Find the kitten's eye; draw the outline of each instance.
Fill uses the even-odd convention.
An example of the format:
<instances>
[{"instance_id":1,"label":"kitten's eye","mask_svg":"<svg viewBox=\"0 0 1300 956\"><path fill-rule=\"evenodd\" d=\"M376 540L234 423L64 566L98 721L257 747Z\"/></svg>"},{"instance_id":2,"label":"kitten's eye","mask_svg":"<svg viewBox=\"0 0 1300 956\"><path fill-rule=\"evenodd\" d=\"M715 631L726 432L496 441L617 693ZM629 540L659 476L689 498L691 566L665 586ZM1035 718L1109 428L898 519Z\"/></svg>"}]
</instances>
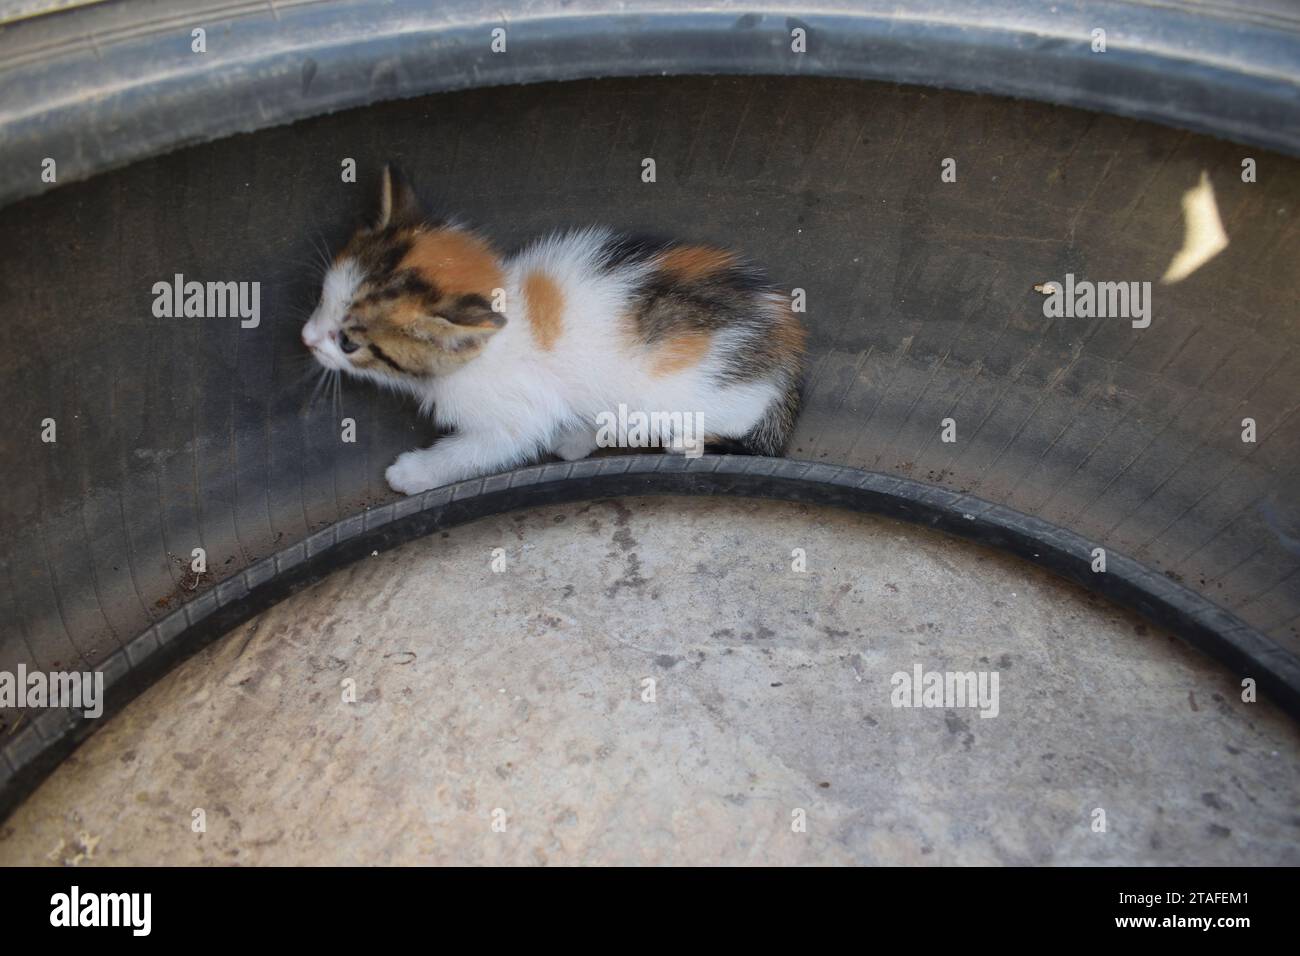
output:
<instances>
[{"instance_id":1,"label":"kitten's eye","mask_svg":"<svg viewBox=\"0 0 1300 956\"><path fill-rule=\"evenodd\" d=\"M349 338L345 332L340 331L339 336L339 344L342 351L348 354L355 352L360 348L360 345Z\"/></svg>"}]
</instances>

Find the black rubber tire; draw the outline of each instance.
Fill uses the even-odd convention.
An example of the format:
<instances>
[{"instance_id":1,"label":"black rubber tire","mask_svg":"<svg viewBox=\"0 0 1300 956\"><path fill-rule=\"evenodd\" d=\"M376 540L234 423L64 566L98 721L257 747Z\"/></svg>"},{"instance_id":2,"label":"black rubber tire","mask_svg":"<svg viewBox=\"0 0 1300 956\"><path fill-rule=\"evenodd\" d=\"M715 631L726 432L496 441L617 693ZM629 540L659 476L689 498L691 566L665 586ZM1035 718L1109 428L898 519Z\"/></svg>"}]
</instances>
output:
<instances>
[{"instance_id":1,"label":"black rubber tire","mask_svg":"<svg viewBox=\"0 0 1300 956\"><path fill-rule=\"evenodd\" d=\"M0 2L0 137L7 159L0 167L0 204L51 188L37 173L45 157L58 157L61 184L181 146L374 102L470 87L605 77L674 74L812 75L881 80L1016 96L1162 122L1300 155L1300 9L1290 0L1095 0L1046 4L1032 0L754 0L739 10L678 0L389 0L301 0L281 5L223 0L134 0L130 3L97 3L66 13L18 20L19 14L64 0L19 0L16 14ZM206 30L204 53L194 53L191 30ZM506 44L493 50L494 30Z\"/></svg>"},{"instance_id":2,"label":"black rubber tire","mask_svg":"<svg viewBox=\"0 0 1300 956\"><path fill-rule=\"evenodd\" d=\"M1300 398L1297 244L1300 162L1279 155L1128 119L984 96L830 79L660 78L498 88L393 102L186 149L12 204L0 214L0 397L15 427L0 432L6 502L0 513L0 670L102 667L114 678L114 706L204 640L303 580L284 563L307 542L348 541L305 567L313 574L437 524L422 518L404 525L381 476L394 454L433 438L408 405L366 387L350 387L337 414L326 404L307 411L298 323L316 294L309 261L368 214L381 162L400 161L427 199L468 216L508 246L559 225L597 223L732 244L766 266L781 283L806 289L813 358L805 408L790 455L894 477L893 495L831 501L931 521L960 502L978 516L986 502L1034 517L1021 532L981 536L1112 596L1216 655L1296 712L1300 603L1300 513L1294 493L1300 446L1293 420ZM1113 320L1046 320L1034 285L1069 273L1113 280L1157 280L1182 242L1181 198L1207 174L1232 244L1182 283L1158 287L1153 324L1143 331ZM62 711L31 718L0 711L0 813L38 780L88 728ZM191 278L261 281L263 323L152 318L152 284L180 272ZM742 482L720 490L696 475L640 481L630 491L729 491L817 500L813 482ZM553 501L623 492L603 461L556 479ZM1110 552L1107 575L1077 575L1079 541ZM81 169L91 173L131 157L87 147ZM212 572L196 583L184 572L191 548L203 546ZM340 444L338 417L355 418L359 442ZM340 182L341 158L357 159L361 183ZM484 496L500 510L549 499ZM1242 418L1258 421L1258 442L1241 442ZM656 158L658 182L641 182L641 160ZM940 180L942 159L957 158L957 182ZM956 419L957 443L940 441L941 422ZM57 421L58 443L40 442L45 419ZM1259 182L1242 182L1241 163L1256 159Z\"/></svg>"}]
</instances>

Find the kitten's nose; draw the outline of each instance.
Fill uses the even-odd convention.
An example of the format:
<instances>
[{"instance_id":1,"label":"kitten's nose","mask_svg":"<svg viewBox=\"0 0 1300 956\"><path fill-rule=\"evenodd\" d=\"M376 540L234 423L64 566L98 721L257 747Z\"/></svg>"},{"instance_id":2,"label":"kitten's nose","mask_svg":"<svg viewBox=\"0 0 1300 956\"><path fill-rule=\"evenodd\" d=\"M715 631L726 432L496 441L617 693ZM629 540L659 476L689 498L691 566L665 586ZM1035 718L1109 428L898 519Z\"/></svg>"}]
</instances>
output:
<instances>
[{"instance_id":1,"label":"kitten's nose","mask_svg":"<svg viewBox=\"0 0 1300 956\"><path fill-rule=\"evenodd\" d=\"M301 335L302 340L305 345L310 348L314 348L321 343L322 339L318 334L314 334L308 327L304 326Z\"/></svg>"}]
</instances>

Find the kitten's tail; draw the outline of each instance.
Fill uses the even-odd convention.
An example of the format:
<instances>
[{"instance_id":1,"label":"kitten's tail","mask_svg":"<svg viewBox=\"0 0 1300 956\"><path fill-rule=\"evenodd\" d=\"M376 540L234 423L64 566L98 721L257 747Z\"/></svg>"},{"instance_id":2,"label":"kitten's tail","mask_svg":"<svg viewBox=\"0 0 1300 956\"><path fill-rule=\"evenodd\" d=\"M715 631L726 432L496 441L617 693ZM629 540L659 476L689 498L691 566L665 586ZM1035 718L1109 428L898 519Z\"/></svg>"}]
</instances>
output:
<instances>
[{"instance_id":1,"label":"kitten's tail","mask_svg":"<svg viewBox=\"0 0 1300 956\"><path fill-rule=\"evenodd\" d=\"M784 391L779 397L770 403L757 423L741 437L718 440L719 450L731 453L782 457L795 426L802 400L803 382L801 376L795 374L788 378Z\"/></svg>"}]
</instances>

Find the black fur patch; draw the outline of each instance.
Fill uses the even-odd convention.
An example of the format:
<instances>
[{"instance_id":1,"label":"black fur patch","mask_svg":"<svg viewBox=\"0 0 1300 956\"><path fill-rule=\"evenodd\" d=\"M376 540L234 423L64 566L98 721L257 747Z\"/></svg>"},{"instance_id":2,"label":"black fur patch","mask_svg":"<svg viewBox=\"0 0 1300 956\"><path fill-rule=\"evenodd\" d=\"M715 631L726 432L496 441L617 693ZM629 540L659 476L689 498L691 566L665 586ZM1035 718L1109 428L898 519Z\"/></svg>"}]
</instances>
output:
<instances>
[{"instance_id":1,"label":"black fur patch","mask_svg":"<svg viewBox=\"0 0 1300 956\"><path fill-rule=\"evenodd\" d=\"M351 251L372 281L383 281L393 274L413 246L414 232L408 227L390 226L381 230L358 236Z\"/></svg>"},{"instance_id":2,"label":"black fur patch","mask_svg":"<svg viewBox=\"0 0 1300 956\"><path fill-rule=\"evenodd\" d=\"M436 286L425 279L416 269L404 269L392 275L388 279L377 286L373 286L360 300L360 304L374 304L406 297L415 298L431 309L442 299L442 293Z\"/></svg>"},{"instance_id":3,"label":"black fur patch","mask_svg":"<svg viewBox=\"0 0 1300 956\"><path fill-rule=\"evenodd\" d=\"M394 274L384 288L387 295L394 298L406 296L418 298L432 303L442 298L442 292L435 284L426 279L422 273L415 269L408 268Z\"/></svg>"},{"instance_id":4,"label":"black fur patch","mask_svg":"<svg viewBox=\"0 0 1300 956\"><path fill-rule=\"evenodd\" d=\"M600 268L606 272L612 271L621 266L642 263L669 249L674 245L673 241L650 235L639 234L637 235L618 235L611 238L600 250Z\"/></svg>"}]
</instances>

